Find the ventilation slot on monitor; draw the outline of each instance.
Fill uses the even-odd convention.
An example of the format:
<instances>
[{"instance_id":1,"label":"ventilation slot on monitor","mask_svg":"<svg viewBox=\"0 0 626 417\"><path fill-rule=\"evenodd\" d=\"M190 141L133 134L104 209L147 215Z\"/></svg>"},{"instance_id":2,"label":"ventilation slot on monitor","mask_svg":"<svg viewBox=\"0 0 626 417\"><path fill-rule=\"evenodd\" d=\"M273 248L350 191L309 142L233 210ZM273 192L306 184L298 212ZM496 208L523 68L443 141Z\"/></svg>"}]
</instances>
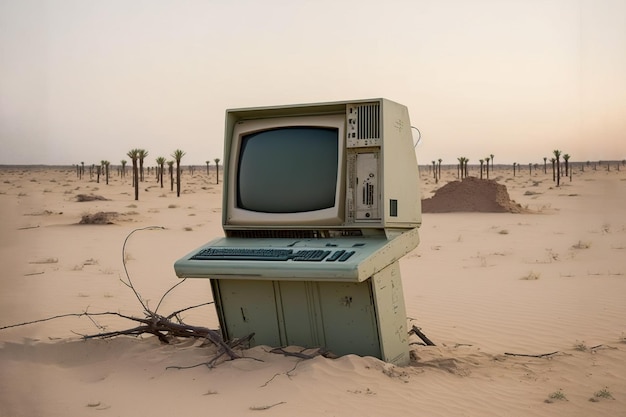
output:
<instances>
[{"instance_id":1,"label":"ventilation slot on monitor","mask_svg":"<svg viewBox=\"0 0 626 417\"><path fill-rule=\"evenodd\" d=\"M369 104L365 105L361 105L357 107L357 139L374 139L380 137L380 109L379 104Z\"/></svg>"},{"instance_id":2,"label":"ventilation slot on monitor","mask_svg":"<svg viewBox=\"0 0 626 417\"><path fill-rule=\"evenodd\" d=\"M228 232L228 237L251 238L263 239L268 238L290 238L303 239L319 237L315 230L288 230L281 229L277 230L233 230Z\"/></svg>"}]
</instances>

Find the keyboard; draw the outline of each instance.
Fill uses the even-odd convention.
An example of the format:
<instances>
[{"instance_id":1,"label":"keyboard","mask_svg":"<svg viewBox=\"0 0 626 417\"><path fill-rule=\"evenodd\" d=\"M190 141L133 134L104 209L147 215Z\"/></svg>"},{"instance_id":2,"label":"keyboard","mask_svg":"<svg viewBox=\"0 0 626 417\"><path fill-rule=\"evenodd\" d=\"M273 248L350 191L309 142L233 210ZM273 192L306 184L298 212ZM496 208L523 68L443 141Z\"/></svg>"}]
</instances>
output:
<instances>
[{"instance_id":1,"label":"keyboard","mask_svg":"<svg viewBox=\"0 0 626 417\"><path fill-rule=\"evenodd\" d=\"M190 258L190 260L210 260L245 261L285 261L308 262L320 262L325 260L327 262L345 262L356 252L343 250L301 249L301 250L269 248L271 249L259 248L240 248L210 247L201 250Z\"/></svg>"}]
</instances>

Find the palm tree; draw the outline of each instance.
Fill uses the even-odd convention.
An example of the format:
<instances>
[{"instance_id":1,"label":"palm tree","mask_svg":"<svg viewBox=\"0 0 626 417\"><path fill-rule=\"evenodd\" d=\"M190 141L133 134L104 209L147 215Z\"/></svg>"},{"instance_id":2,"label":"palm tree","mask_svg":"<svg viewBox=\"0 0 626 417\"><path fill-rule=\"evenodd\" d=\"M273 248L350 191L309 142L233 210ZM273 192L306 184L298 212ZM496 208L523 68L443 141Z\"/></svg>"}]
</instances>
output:
<instances>
[{"instance_id":1,"label":"palm tree","mask_svg":"<svg viewBox=\"0 0 626 417\"><path fill-rule=\"evenodd\" d=\"M208 161L204 161L206 162L207 170L207 177L209 174L209 169L210 161L206 160Z\"/></svg>"},{"instance_id":2,"label":"palm tree","mask_svg":"<svg viewBox=\"0 0 626 417\"><path fill-rule=\"evenodd\" d=\"M173 175L173 167L174 161L170 161L172 160L168 161L167 162L170 178L171 187L171 191L173 191L174 178Z\"/></svg>"},{"instance_id":3,"label":"palm tree","mask_svg":"<svg viewBox=\"0 0 626 417\"><path fill-rule=\"evenodd\" d=\"M106 161L103 161L105 172L106 185L110 184L109 183L109 169L110 163L108 160L104 160Z\"/></svg>"},{"instance_id":4,"label":"palm tree","mask_svg":"<svg viewBox=\"0 0 626 417\"><path fill-rule=\"evenodd\" d=\"M135 149L130 150L127 154L128 157L131 158L133 169L133 182L135 193L135 200L138 200L139 192L139 173L138 166L137 162L139 157L139 152L140 150L135 148Z\"/></svg>"},{"instance_id":5,"label":"palm tree","mask_svg":"<svg viewBox=\"0 0 626 417\"><path fill-rule=\"evenodd\" d=\"M553 156L550 160L552 165L553 182L554 181L556 180L555 164L556 160Z\"/></svg>"},{"instance_id":6,"label":"palm tree","mask_svg":"<svg viewBox=\"0 0 626 417\"><path fill-rule=\"evenodd\" d=\"M547 157L543 157L544 163L544 174L547 174Z\"/></svg>"},{"instance_id":7,"label":"palm tree","mask_svg":"<svg viewBox=\"0 0 626 417\"><path fill-rule=\"evenodd\" d=\"M138 149L139 152L138 156L139 160L140 180L142 183L144 180L144 171L143 166L144 162L144 158L148 156L148 152L144 149Z\"/></svg>"},{"instance_id":8,"label":"palm tree","mask_svg":"<svg viewBox=\"0 0 626 417\"><path fill-rule=\"evenodd\" d=\"M458 157L457 159L459 163L457 166L457 178L462 179L463 165L463 157Z\"/></svg>"},{"instance_id":9,"label":"palm tree","mask_svg":"<svg viewBox=\"0 0 626 417\"><path fill-rule=\"evenodd\" d=\"M489 165L490 157L487 157L485 158L486 162L486 176L488 180L489 178Z\"/></svg>"},{"instance_id":10,"label":"palm tree","mask_svg":"<svg viewBox=\"0 0 626 417\"><path fill-rule=\"evenodd\" d=\"M436 182L437 182L437 178L436 161L434 160L433 159L432 164L433 176Z\"/></svg>"},{"instance_id":11,"label":"palm tree","mask_svg":"<svg viewBox=\"0 0 626 417\"><path fill-rule=\"evenodd\" d=\"M557 150L555 150L553 151L556 161L556 175L557 187L560 186L560 161L561 151Z\"/></svg>"},{"instance_id":12,"label":"palm tree","mask_svg":"<svg viewBox=\"0 0 626 417\"><path fill-rule=\"evenodd\" d=\"M569 175L569 163L570 155L568 154L564 154L563 157L563 159L565 163L565 177L568 177Z\"/></svg>"},{"instance_id":13,"label":"palm tree","mask_svg":"<svg viewBox=\"0 0 626 417\"><path fill-rule=\"evenodd\" d=\"M483 177L483 171L484 159L480 159L479 161L480 165L480 178L482 181Z\"/></svg>"},{"instance_id":14,"label":"palm tree","mask_svg":"<svg viewBox=\"0 0 626 417\"><path fill-rule=\"evenodd\" d=\"M181 196L180 195L180 187L181 185L180 181L181 173L180 162L182 158L185 154L185 152L179 149L176 149L171 156L175 159L176 163L176 177L177 193L177 197Z\"/></svg>"},{"instance_id":15,"label":"palm tree","mask_svg":"<svg viewBox=\"0 0 626 417\"><path fill-rule=\"evenodd\" d=\"M438 160L438 178L441 178L441 166L442 160L440 157Z\"/></svg>"},{"instance_id":16,"label":"palm tree","mask_svg":"<svg viewBox=\"0 0 626 417\"><path fill-rule=\"evenodd\" d=\"M166 159L163 157L158 157L157 159L156 157L156 163L158 164L160 183L162 189L163 187L163 174L164 166Z\"/></svg>"},{"instance_id":17,"label":"palm tree","mask_svg":"<svg viewBox=\"0 0 626 417\"><path fill-rule=\"evenodd\" d=\"M104 162L106 161L102 160L101 160L100 164L96 167L97 177L97 183L99 183L99 179L102 172L103 172Z\"/></svg>"},{"instance_id":18,"label":"palm tree","mask_svg":"<svg viewBox=\"0 0 626 417\"><path fill-rule=\"evenodd\" d=\"M123 160L119 161L121 162L121 176L124 177L125 177L126 168L127 161L123 159Z\"/></svg>"},{"instance_id":19,"label":"palm tree","mask_svg":"<svg viewBox=\"0 0 626 417\"><path fill-rule=\"evenodd\" d=\"M219 166L220 158L215 158L214 161L216 165L216 179L217 177L216 183L219 184Z\"/></svg>"},{"instance_id":20,"label":"palm tree","mask_svg":"<svg viewBox=\"0 0 626 417\"><path fill-rule=\"evenodd\" d=\"M492 154L490 154L491 164L492 168L492 172L494 172L494 167L493 163L494 155Z\"/></svg>"},{"instance_id":21,"label":"palm tree","mask_svg":"<svg viewBox=\"0 0 626 417\"><path fill-rule=\"evenodd\" d=\"M515 177L516 173L516 167L517 163L515 161L513 164L513 174Z\"/></svg>"}]
</instances>

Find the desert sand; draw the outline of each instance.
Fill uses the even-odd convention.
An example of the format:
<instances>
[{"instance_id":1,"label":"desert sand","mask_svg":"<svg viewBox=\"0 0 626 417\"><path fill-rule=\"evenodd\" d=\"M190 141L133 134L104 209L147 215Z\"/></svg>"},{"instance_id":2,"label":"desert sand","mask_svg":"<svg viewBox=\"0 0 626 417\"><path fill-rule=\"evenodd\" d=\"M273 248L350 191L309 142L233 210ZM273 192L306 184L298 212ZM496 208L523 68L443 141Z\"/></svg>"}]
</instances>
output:
<instances>
[{"instance_id":1,"label":"desert sand","mask_svg":"<svg viewBox=\"0 0 626 417\"><path fill-rule=\"evenodd\" d=\"M98 325L110 330L128 329L135 324L123 319L70 317L0 330L0 416L170 416L174 415L271 416L626 416L626 167L575 167L573 175L556 188L550 170L513 174L511 167L497 166L490 178L506 186L510 198L526 210L522 213L424 213L420 246L400 261L409 326L417 325L437 346L423 346L417 336L411 336L412 364L399 368L374 358L349 355L334 360L320 356L308 360L269 352L269 347L260 346L240 352L244 358L221 362L214 368L169 369L200 364L214 357L215 347L187 339L167 345L152 336L83 340L80 335L99 333ZM129 176L122 180L114 171L108 185L87 175L80 180L72 168L2 167L0 171L0 327L71 313L110 311L142 316L142 308L132 291L120 281L125 279L123 257L135 288L153 309L167 290L179 282L172 265L180 257L221 234L221 185L201 168L183 174L181 197L158 185L151 174L141 185L139 201L135 202ZM169 293L158 308L162 314L212 300L208 279L188 280ZM182 313L187 323L215 328L219 325L212 304ZM445 168L438 184L422 169L423 198L432 197L435 190L457 178L455 168ZM113 225L79 225L84 215L113 211ZM78 194L102 196L108 200L77 202ZM121 249L130 231L150 226L162 227L135 232Z\"/></svg>"}]
</instances>

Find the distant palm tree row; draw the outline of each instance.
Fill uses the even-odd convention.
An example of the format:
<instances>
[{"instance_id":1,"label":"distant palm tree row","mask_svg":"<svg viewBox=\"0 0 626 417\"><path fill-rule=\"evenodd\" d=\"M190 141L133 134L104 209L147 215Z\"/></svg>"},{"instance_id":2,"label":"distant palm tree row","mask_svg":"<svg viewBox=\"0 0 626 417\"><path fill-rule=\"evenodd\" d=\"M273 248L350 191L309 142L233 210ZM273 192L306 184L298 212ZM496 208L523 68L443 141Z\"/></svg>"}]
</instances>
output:
<instances>
[{"instance_id":1,"label":"distant palm tree row","mask_svg":"<svg viewBox=\"0 0 626 417\"><path fill-rule=\"evenodd\" d=\"M561 168L561 157L563 158L564 166L564 177L571 177L572 171L569 166L570 154L564 154L559 150L553 150L554 157L551 158L552 166L553 179L559 187L563 171ZM483 173L489 180L490 168L491 162L491 172L495 172L494 163L494 154L488 156L479 160L480 174L480 179L483 179ZM469 158L461 156L457 158L458 162L457 167L457 177L462 180L468 176L468 166ZM436 161L432 162L432 173L436 183L441 177L441 167L442 159L440 158ZM516 170L521 170L521 165L517 163L513 163L513 175L516 176ZM544 173L547 173L547 157L543 157L544 163ZM529 171L532 175L532 164L529 164ZM534 168L537 169L537 163ZM626 166L626 161L623 162ZM431 169L429 165L429 170Z\"/></svg>"},{"instance_id":2,"label":"distant palm tree row","mask_svg":"<svg viewBox=\"0 0 626 417\"><path fill-rule=\"evenodd\" d=\"M155 161L157 165L154 169L157 181L163 189L164 166L167 164L170 176L171 191L174 191L174 183L176 183L176 191L177 197L180 197L181 189L181 162L186 152L180 149L177 149L171 154L172 160L167 160L162 156L157 157ZM149 153L146 149L135 148L128 151L126 155L130 158L132 165L132 185L134 188L134 199L139 201L139 183L144 181L144 162ZM102 160L99 165L92 164L89 168L90 178L96 175L96 181L100 183L100 176L104 175L106 180L106 184L109 185L110 161ZM126 170L127 160L122 159L117 172L123 179L126 175ZM82 179L85 172L85 163L81 162L80 164L76 164L77 176ZM216 183L219 183L219 158L214 159L216 170ZM176 182L174 182L174 164L176 164ZM209 173L209 161L206 161L207 167L207 176ZM150 170L148 167L148 175Z\"/></svg>"},{"instance_id":3,"label":"distant palm tree row","mask_svg":"<svg viewBox=\"0 0 626 417\"><path fill-rule=\"evenodd\" d=\"M544 165L543 172L547 175L548 163L546 162L550 161L552 166L552 176L556 186L560 186L562 177L568 178L572 181L573 170L573 166L570 162L571 156L557 149L553 151L553 158L543 157ZM587 161L584 163L578 161L577 165L583 173L586 165L596 171L598 166L606 166L606 171L611 171L611 165L619 172L621 167L626 167L626 159L621 160L606 160L593 162ZM483 179L483 173L489 180L490 170L489 164L491 161L491 172L495 172L494 163L494 155L490 154L489 156L479 160L480 174L480 178ZM463 179L469 176L468 167L469 158L464 157L458 157L456 166L457 170L457 178ZM440 158L437 160L433 160L428 168L436 182L441 178L441 168L443 160ZM521 174L521 164L513 162L513 175L515 176L519 171ZM528 163L529 175L532 175L533 167L536 172L539 168L539 164Z\"/></svg>"}]
</instances>

